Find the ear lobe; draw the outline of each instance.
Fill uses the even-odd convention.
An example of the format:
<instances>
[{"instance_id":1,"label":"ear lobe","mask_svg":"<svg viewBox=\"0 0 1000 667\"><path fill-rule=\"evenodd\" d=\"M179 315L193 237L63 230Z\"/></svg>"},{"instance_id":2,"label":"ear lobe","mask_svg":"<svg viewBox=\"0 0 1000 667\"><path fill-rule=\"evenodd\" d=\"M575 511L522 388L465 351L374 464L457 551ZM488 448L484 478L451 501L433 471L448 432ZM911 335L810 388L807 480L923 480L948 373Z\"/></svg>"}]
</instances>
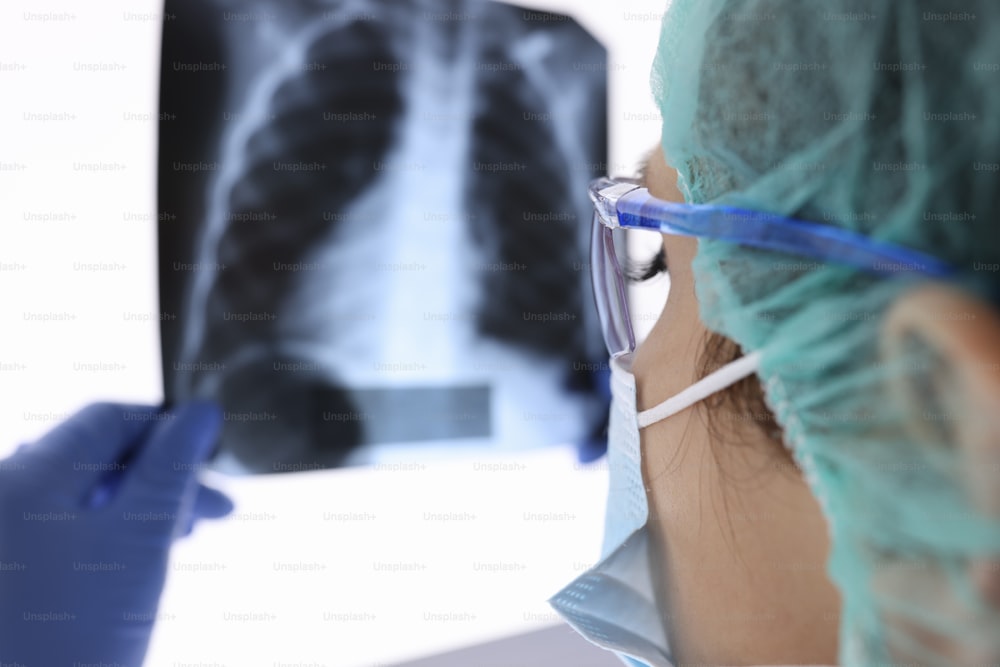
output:
<instances>
[{"instance_id":1,"label":"ear lobe","mask_svg":"<svg viewBox=\"0 0 1000 667\"><path fill-rule=\"evenodd\" d=\"M917 288L900 297L889 310L883 324L881 344L887 350L901 349L907 337L917 337L942 364L947 390L942 402L948 406L949 443L954 448L970 503L985 515L1000 521L1000 312L990 304L945 284L932 283ZM970 564L970 574L982 595L1000 608L1000 562L977 561ZM912 395L913 387L901 389ZM921 420L921 416L914 413L913 420Z\"/></svg>"}]
</instances>

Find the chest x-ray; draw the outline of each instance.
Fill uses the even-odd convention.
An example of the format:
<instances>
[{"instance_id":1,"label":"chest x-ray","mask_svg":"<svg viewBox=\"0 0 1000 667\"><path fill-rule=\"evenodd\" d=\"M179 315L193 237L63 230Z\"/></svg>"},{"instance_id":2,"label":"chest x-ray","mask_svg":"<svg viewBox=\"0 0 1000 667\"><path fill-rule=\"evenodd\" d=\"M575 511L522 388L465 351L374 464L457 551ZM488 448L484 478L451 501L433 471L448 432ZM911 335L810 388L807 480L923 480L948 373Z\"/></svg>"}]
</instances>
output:
<instances>
[{"instance_id":1,"label":"chest x-ray","mask_svg":"<svg viewBox=\"0 0 1000 667\"><path fill-rule=\"evenodd\" d=\"M159 183L161 318L165 391L168 400L207 396L223 404L226 420L216 466L232 473L289 472L377 460L379 447L417 445L527 447L598 440L607 414L600 387L603 349L591 304L587 242L591 216L586 183L606 170L605 50L570 18L497 3L466 1L323 2L306 0L242 2L166 0L162 64Z\"/></svg>"}]
</instances>

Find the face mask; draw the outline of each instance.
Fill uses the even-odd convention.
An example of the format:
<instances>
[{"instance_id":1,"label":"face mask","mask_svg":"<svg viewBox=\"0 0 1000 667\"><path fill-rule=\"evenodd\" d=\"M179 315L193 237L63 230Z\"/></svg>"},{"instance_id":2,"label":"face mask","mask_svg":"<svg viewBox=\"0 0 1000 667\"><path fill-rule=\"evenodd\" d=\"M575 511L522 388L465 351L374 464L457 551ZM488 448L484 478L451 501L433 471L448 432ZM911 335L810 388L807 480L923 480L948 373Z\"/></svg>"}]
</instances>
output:
<instances>
[{"instance_id":1,"label":"face mask","mask_svg":"<svg viewBox=\"0 0 1000 667\"><path fill-rule=\"evenodd\" d=\"M640 429L665 419L754 373L759 365L760 355L755 351L723 367L658 405L641 413L637 411L635 378L631 371L632 353L611 359L611 383L612 401L609 428L608 462L609 468L609 494L605 520L605 530L600 562L549 600L556 610L590 642L627 656L634 656L652 667L672 667L666 636L656 603L653 575L655 564L648 561L648 538L645 528L648 518L648 507L641 465Z\"/></svg>"}]
</instances>

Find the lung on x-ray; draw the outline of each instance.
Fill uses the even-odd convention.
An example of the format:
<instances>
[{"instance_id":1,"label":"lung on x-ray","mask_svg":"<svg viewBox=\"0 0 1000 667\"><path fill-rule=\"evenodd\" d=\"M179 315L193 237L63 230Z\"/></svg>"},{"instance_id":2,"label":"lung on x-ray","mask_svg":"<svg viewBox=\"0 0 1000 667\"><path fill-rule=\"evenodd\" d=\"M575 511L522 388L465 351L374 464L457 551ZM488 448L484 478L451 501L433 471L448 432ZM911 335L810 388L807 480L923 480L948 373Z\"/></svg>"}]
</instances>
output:
<instances>
[{"instance_id":1,"label":"lung on x-ray","mask_svg":"<svg viewBox=\"0 0 1000 667\"><path fill-rule=\"evenodd\" d=\"M476 446L515 448L600 441L606 417L604 349L592 305L588 245L591 211L586 184L606 171L606 51L570 17L492 2L395 0L379 2L167 0L164 13L159 140L159 239L162 351L167 401L209 397L224 406L225 422L215 465L234 474L298 471L376 461L383 452Z\"/></svg>"}]
</instances>

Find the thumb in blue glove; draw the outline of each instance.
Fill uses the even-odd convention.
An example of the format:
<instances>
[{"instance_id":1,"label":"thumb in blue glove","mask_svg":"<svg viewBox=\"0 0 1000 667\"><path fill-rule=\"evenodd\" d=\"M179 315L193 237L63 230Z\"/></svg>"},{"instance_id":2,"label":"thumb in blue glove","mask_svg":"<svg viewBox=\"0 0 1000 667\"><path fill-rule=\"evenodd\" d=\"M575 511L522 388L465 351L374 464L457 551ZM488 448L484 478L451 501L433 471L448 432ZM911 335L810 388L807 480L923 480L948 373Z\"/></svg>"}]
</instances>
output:
<instances>
[{"instance_id":1,"label":"thumb in blue glove","mask_svg":"<svg viewBox=\"0 0 1000 667\"><path fill-rule=\"evenodd\" d=\"M166 574L169 550L174 538L187 530L196 516L221 517L233 508L223 494L199 485L196 473L208 455L221 427L221 411L210 403L188 403L166 413L152 406L97 404L86 407L41 438L0 463L0 663L18 663L27 667L71 667L74 663L140 666L146 651Z\"/></svg>"}]
</instances>

